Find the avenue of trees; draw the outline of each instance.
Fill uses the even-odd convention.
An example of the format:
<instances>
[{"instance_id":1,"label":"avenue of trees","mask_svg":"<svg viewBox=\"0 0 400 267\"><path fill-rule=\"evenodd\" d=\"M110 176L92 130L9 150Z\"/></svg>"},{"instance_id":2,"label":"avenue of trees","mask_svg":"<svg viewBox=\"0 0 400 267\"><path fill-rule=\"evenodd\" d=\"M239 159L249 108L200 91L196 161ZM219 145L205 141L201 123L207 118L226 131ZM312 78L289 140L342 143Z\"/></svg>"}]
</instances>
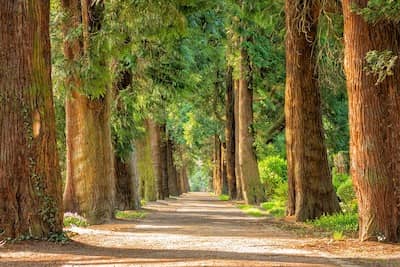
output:
<instances>
[{"instance_id":1,"label":"avenue of trees","mask_svg":"<svg viewBox=\"0 0 400 267\"><path fill-rule=\"evenodd\" d=\"M400 221L400 65L398 59L400 51L400 3L387 0L167 0L163 1L81 0L23 1L0 0L0 62L0 238L27 235L44 238L63 231L63 212L76 213L86 218L89 224L102 224L113 218L117 210L139 209L144 201L161 200L195 190L208 191L253 205L267 202L296 221L303 222L327 215L350 211L358 215L360 240L398 241Z\"/></svg>"}]
</instances>

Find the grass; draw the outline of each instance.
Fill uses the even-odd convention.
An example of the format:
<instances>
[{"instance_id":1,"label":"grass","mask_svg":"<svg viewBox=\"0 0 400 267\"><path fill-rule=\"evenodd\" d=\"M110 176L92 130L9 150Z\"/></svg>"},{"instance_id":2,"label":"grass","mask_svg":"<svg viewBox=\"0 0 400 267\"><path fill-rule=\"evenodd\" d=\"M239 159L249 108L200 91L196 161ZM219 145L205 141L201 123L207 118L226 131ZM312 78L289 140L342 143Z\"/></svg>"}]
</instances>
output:
<instances>
[{"instance_id":1,"label":"grass","mask_svg":"<svg viewBox=\"0 0 400 267\"><path fill-rule=\"evenodd\" d=\"M264 210L268 212L268 214L278 218L281 218L285 216L286 208L286 204L279 201L269 201L271 202L267 202L261 203L260 207Z\"/></svg>"},{"instance_id":2,"label":"grass","mask_svg":"<svg viewBox=\"0 0 400 267\"><path fill-rule=\"evenodd\" d=\"M116 211L115 215L116 219L124 219L128 220L137 219L142 219L146 217L146 212L142 211L126 210L128 211Z\"/></svg>"},{"instance_id":3,"label":"grass","mask_svg":"<svg viewBox=\"0 0 400 267\"><path fill-rule=\"evenodd\" d=\"M65 213L64 216L64 227L78 226L79 227L86 227L89 225L86 220L86 219L75 213Z\"/></svg>"},{"instance_id":4,"label":"grass","mask_svg":"<svg viewBox=\"0 0 400 267\"><path fill-rule=\"evenodd\" d=\"M312 221L308 221L309 224L322 230L328 231L333 233L352 234L358 231L358 213L336 213L338 214L324 216Z\"/></svg>"},{"instance_id":5,"label":"grass","mask_svg":"<svg viewBox=\"0 0 400 267\"><path fill-rule=\"evenodd\" d=\"M230 200L230 196L228 195L223 194L218 196L219 200L224 201L229 201Z\"/></svg>"},{"instance_id":6,"label":"grass","mask_svg":"<svg viewBox=\"0 0 400 267\"><path fill-rule=\"evenodd\" d=\"M242 204L239 205L237 205L237 207L247 214L254 217L262 217L270 215L266 211L254 206Z\"/></svg>"}]
</instances>

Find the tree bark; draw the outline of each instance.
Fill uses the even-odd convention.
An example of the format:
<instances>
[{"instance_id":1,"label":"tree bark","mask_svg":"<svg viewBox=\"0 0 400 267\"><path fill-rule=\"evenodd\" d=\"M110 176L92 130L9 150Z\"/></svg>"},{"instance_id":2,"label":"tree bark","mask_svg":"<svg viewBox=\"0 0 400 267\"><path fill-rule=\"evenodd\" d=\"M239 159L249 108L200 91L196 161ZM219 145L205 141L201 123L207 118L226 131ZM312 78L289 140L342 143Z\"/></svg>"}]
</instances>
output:
<instances>
[{"instance_id":1,"label":"tree bark","mask_svg":"<svg viewBox=\"0 0 400 267\"><path fill-rule=\"evenodd\" d=\"M253 118L253 100L252 102L253 94L251 86L251 77L250 60L245 47L241 47L239 91L239 101L238 99L239 111L238 121L239 127L239 133L238 137L239 141L238 152L239 164L239 168L242 184L242 192L244 200L248 204L258 204L265 200L265 195L260 180L256 154L253 146L254 140L252 128ZM242 45L244 40L242 36Z\"/></svg>"},{"instance_id":2,"label":"tree bark","mask_svg":"<svg viewBox=\"0 0 400 267\"><path fill-rule=\"evenodd\" d=\"M64 193L64 207L67 211L76 212L87 218L89 224L97 224L105 222L113 217L115 188L115 176L113 163L114 158L111 139L110 118L112 95L110 88L106 88L105 96L98 99L92 99L79 92L83 83L79 73L72 72L66 83L71 89L71 93L66 102L66 131L67 153L67 172L66 185ZM75 29L82 23L83 27L82 42L78 39L66 40L64 46L64 55L69 65L74 65L83 55L87 54L90 41L90 33L98 31L101 26L101 9L97 6L104 4L100 1L95 4L91 1L84 1L74 0L69 1L63 0L62 5L68 15L64 29L65 36L70 31Z\"/></svg>"},{"instance_id":3,"label":"tree bark","mask_svg":"<svg viewBox=\"0 0 400 267\"><path fill-rule=\"evenodd\" d=\"M175 196L179 196L180 194L178 184L178 178L173 156L174 154L174 146L173 141L169 138L168 137L167 144L167 164L168 182L168 186L170 195Z\"/></svg>"},{"instance_id":4,"label":"tree bark","mask_svg":"<svg viewBox=\"0 0 400 267\"><path fill-rule=\"evenodd\" d=\"M352 12L352 6L366 7L368 0L343 0L343 8L345 20L344 26L345 46L345 68L349 100L350 144L351 174L359 203L359 235L361 240L375 240L379 237L385 241L398 241L399 215L397 194L398 194L400 167L400 90L400 66L397 61L393 69L393 75L386 78L383 82L376 84L376 76L368 75L365 70L366 63L365 56L371 50L381 51L386 50L392 51L395 55L399 55L400 51L399 43L400 37L400 25L385 21L369 24L360 16Z\"/></svg>"},{"instance_id":5,"label":"tree bark","mask_svg":"<svg viewBox=\"0 0 400 267\"><path fill-rule=\"evenodd\" d=\"M0 30L0 155L0 234L2 238L8 237L13 238L28 234L37 237L47 237L53 233L62 232L61 178L57 153L55 131L55 120L51 76L50 42L49 27L50 6L48 1L19 1L1 0L0 19L2 26Z\"/></svg>"},{"instance_id":6,"label":"tree bark","mask_svg":"<svg viewBox=\"0 0 400 267\"><path fill-rule=\"evenodd\" d=\"M233 86L234 86L234 110L235 132L235 168L236 186L237 194L236 199L238 200L242 200L243 198L242 185L242 180L240 175L239 160L239 122L238 124L239 118L239 80L234 80Z\"/></svg>"},{"instance_id":7,"label":"tree bark","mask_svg":"<svg viewBox=\"0 0 400 267\"><path fill-rule=\"evenodd\" d=\"M115 162L115 168L117 180L116 197L116 208L120 210L140 209L139 181L136 166L136 156L135 152L131 152L127 158L123 160L116 155Z\"/></svg>"},{"instance_id":8,"label":"tree bark","mask_svg":"<svg viewBox=\"0 0 400 267\"><path fill-rule=\"evenodd\" d=\"M221 146L221 142L219 136L216 135L214 138L214 160L213 179L213 190L216 195L221 195L222 193L221 178L222 180L221 173Z\"/></svg>"},{"instance_id":9,"label":"tree bark","mask_svg":"<svg viewBox=\"0 0 400 267\"><path fill-rule=\"evenodd\" d=\"M156 180L153 162L152 159L152 154L151 150L150 137L147 124L146 122L146 131L145 135L137 140L135 146L136 150L137 164L137 168L139 177L141 197L147 201L153 201L157 200L156 184Z\"/></svg>"},{"instance_id":10,"label":"tree bark","mask_svg":"<svg viewBox=\"0 0 400 267\"><path fill-rule=\"evenodd\" d=\"M165 197L163 193L163 181L162 176L161 149L161 138L160 127L157 123L152 120L148 120L149 129L151 146L152 158L156 180L156 186L157 198L160 199L164 199Z\"/></svg>"},{"instance_id":11,"label":"tree bark","mask_svg":"<svg viewBox=\"0 0 400 267\"><path fill-rule=\"evenodd\" d=\"M167 160L168 162L167 149L167 139L166 126L167 125L164 124L160 125L160 172L162 183L162 188L163 196L164 198L168 198L170 194L169 188L168 177L168 167Z\"/></svg>"},{"instance_id":12,"label":"tree bark","mask_svg":"<svg viewBox=\"0 0 400 267\"><path fill-rule=\"evenodd\" d=\"M331 214L341 210L332 184L332 180L328 163L323 131L321 109L321 99L316 71L316 62L314 42L317 32L318 19L320 10L318 5L311 1L307 1L307 5L302 5L296 0L286 0L286 23L287 27L286 54L287 77L286 84L285 109L286 125L286 140L289 190L288 215L295 216L296 221L303 221L316 218L324 214Z\"/></svg>"},{"instance_id":13,"label":"tree bark","mask_svg":"<svg viewBox=\"0 0 400 267\"><path fill-rule=\"evenodd\" d=\"M236 199L237 195L236 185L235 166L235 122L234 111L235 103L234 99L233 78L233 67L229 67L227 72L226 83L226 100L225 98L226 112L225 137L226 141L226 171L228 187L228 192L231 199Z\"/></svg>"}]
</instances>

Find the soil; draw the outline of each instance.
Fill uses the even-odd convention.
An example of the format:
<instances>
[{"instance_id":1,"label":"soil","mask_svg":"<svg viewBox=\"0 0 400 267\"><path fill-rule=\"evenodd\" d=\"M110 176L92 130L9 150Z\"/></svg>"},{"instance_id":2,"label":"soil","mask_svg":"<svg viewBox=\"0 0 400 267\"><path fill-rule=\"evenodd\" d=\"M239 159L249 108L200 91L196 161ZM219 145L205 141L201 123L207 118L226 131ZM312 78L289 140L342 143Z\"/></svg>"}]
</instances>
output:
<instances>
[{"instance_id":1,"label":"soil","mask_svg":"<svg viewBox=\"0 0 400 267\"><path fill-rule=\"evenodd\" d=\"M207 193L189 193L178 198L148 203L145 208L146 217L142 219L128 220L114 220L108 224L84 228L74 227L67 229L73 233L72 241L64 245L53 243L32 241L13 244L0 245L0 266L201 266L345 266L382 266L386 267L400 266L400 246L393 244L387 244L367 242L361 243L354 239L347 239L343 241L336 241L319 236L306 227L288 221L278 221L272 218L256 218L248 216L235 207L235 202L221 201Z\"/></svg>"}]
</instances>

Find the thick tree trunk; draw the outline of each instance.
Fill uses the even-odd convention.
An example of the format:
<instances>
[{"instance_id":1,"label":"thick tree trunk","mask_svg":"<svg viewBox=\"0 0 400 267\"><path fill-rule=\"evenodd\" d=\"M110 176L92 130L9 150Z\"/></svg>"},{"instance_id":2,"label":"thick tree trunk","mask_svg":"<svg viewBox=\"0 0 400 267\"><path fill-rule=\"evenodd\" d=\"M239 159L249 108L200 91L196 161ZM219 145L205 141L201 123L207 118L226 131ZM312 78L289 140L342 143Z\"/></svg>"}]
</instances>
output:
<instances>
[{"instance_id":1,"label":"thick tree trunk","mask_svg":"<svg viewBox=\"0 0 400 267\"><path fill-rule=\"evenodd\" d=\"M239 125L239 134L237 138L239 139L238 153L239 163L239 170L241 178L243 198L247 204L255 204L260 203L265 200L265 195L260 180L256 154L253 146L254 140L252 128L253 118L253 92L251 86L251 74L249 58L245 47L241 47L241 61L240 70L239 93L239 115L237 121Z\"/></svg>"},{"instance_id":2,"label":"thick tree trunk","mask_svg":"<svg viewBox=\"0 0 400 267\"><path fill-rule=\"evenodd\" d=\"M169 138L168 137L167 144L167 164L168 182L168 186L170 195L175 196L179 196L180 194L178 184L178 178L173 156L174 154L174 146L173 141Z\"/></svg>"},{"instance_id":3,"label":"thick tree trunk","mask_svg":"<svg viewBox=\"0 0 400 267\"><path fill-rule=\"evenodd\" d=\"M136 166L136 156L135 152L131 152L127 158L122 160L116 155L115 162L115 168L117 181L116 196L116 207L120 210L140 209L139 181Z\"/></svg>"},{"instance_id":4,"label":"thick tree trunk","mask_svg":"<svg viewBox=\"0 0 400 267\"><path fill-rule=\"evenodd\" d=\"M55 125L55 118L52 93L49 25L49 1L18 1L2 0L0 11L0 20L2 25L0 29L0 155L0 234L2 238L9 237L13 238L23 235L31 235L37 237L48 237L51 233L62 232L62 224L61 178L56 148Z\"/></svg>"},{"instance_id":5,"label":"thick tree trunk","mask_svg":"<svg viewBox=\"0 0 400 267\"><path fill-rule=\"evenodd\" d=\"M79 73L72 73L66 82L71 88L71 94L66 101L66 131L67 153L67 172L66 187L64 193L64 206L67 211L76 212L87 218L89 224L98 224L112 218L114 209L115 186L110 186L115 184L114 169L113 163L114 157L112 148L110 124L110 113L112 97L111 90L106 88L105 96L94 100L80 93L79 90L82 84ZM101 24L101 9L97 8L101 1L95 5L90 1L83 1L81 7L81 0L62 0L63 7L68 15L64 30L66 34L77 27L82 23L83 27L83 44L78 39L66 40L64 48L65 59L72 65L84 54L88 52L89 41L89 31L98 31Z\"/></svg>"},{"instance_id":6,"label":"thick tree trunk","mask_svg":"<svg viewBox=\"0 0 400 267\"><path fill-rule=\"evenodd\" d=\"M238 200L242 200L243 199L242 186L242 180L240 175L239 160L239 122L238 124L239 116L239 80L234 80L233 87L234 85L234 106L235 136L235 169L236 185L237 195L236 199Z\"/></svg>"},{"instance_id":7,"label":"thick tree trunk","mask_svg":"<svg viewBox=\"0 0 400 267\"><path fill-rule=\"evenodd\" d=\"M160 142L161 140L160 147L160 172L162 183L162 188L163 196L164 198L168 198L170 194L169 188L168 177L168 167L167 160L168 162L167 149L167 139L166 126L167 125L163 124L160 127Z\"/></svg>"},{"instance_id":8,"label":"thick tree trunk","mask_svg":"<svg viewBox=\"0 0 400 267\"><path fill-rule=\"evenodd\" d=\"M156 186L157 198L160 199L164 199L165 197L163 193L163 186L161 157L161 138L160 127L157 123L152 120L148 120L148 124L149 128L151 146L152 158L154 169L156 180Z\"/></svg>"},{"instance_id":9,"label":"thick tree trunk","mask_svg":"<svg viewBox=\"0 0 400 267\"><path fill-rule=\"evenodd\" d=\"M226 97L225 101L226 109L226 123L225 128L226 150L226 171L228 187L228 192L231 199L236 199L237 195L236 185L235 166L235 125L234 108L235 104L234 100L233 77L233 67L229 67L227 72L226 85Z\"/></svg>"},{"instance_id":10,"label":"thick tree trunk","mask_svg":"<svg viewBox=\"0 0 400 267\"><path fill-rule=\"evenodd\" d=\"M287 74L285 104L286 126L286 139L288 170L289 190L288 215L294 215L297 221L303 221L315 218L325 214L329 214L340 211L339 203L335 194L329 169L322 125L321 104L320 92L318 86L318 78L316 74L316 63L314 43L317 31L319 8L314 2L310 1L304 6L296 0L286 0L286 22L287 26L286 55Z\"/></svg>"},{"instance_id":11,"label":"thick tree trunk","mask_svg":"<svg viewBox=\"0 0 400 267\"><path fill-rule=\"evenodd\" d=\"M368 0L343 0L343 6L345 21L344 33L345 39L345 68L349 100L351 173L359 202L359 235L361 240L376 240L379 236L386 241L398 241L399 215L396 198L396 188L399 184L400 166L400 87L400 66L397 61L393 69L393 75L386 78L383 82L376 84L377 76L367 74L365 70L366 63L365 56L371 50L381 51L386 50L392 51L395 55L399 55L400 51L399 43L400 37L400 30L399 25L388 22L380 22L368 25L362 17L351 12L353 5L363 7L367 5Z\"/></svg>"},{"instance_id":12,"label":"thick tree trunk","mask_svg":"<svg viewBox=\"0 0 400 267\"><path fill-rule=\"evenodd\" d=\"M148 129L146 129L145 135L137 140L135 147L136 148L137 168L139 177L141 197L147 201L153 201L157 200L156 183L155 174L153 165L150 138Z\"/></svg>"}]
</instances>

